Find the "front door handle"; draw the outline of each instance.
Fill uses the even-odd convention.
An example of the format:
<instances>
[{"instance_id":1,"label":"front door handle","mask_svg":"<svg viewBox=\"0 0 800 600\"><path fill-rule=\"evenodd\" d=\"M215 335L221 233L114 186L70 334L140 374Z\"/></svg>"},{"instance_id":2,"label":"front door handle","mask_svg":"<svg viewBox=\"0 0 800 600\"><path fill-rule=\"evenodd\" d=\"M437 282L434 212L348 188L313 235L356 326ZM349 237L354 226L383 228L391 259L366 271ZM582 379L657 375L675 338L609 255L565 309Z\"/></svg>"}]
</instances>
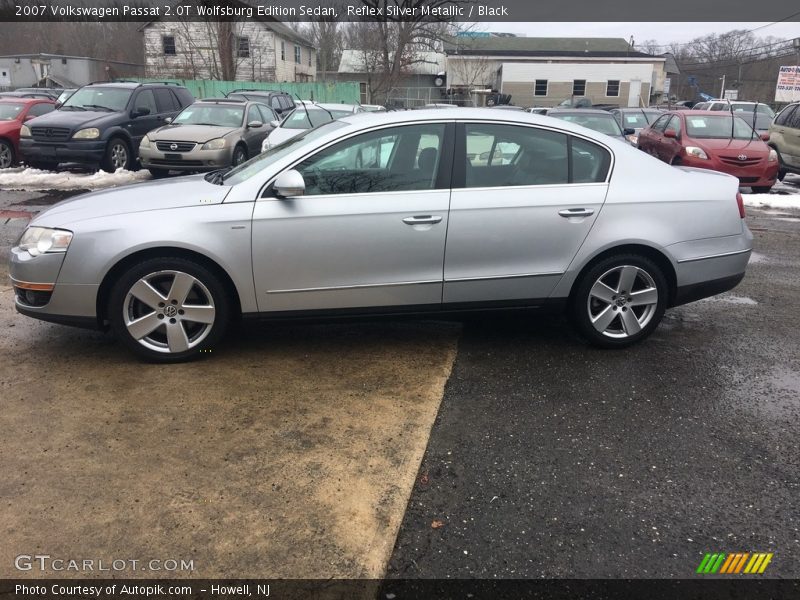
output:
<instances>
[{"instance_id":1,"label":"front door handle","mask_svg":"<svg viewBox=\"0 0 800 600\"><path fill-rule=\"evenodd\" d=\"M417 216L407 217L403 219L404 224L413 225L437 224L442 221L443 216L437 216L425 215L423 216Z\"/></svg>"},{"instance_id":2,"label":"front door handle","mask_svg":"<svg viewBox=\"0 0 800 600\"><path fill-rule=\"evenodd\" d=\"M567 218L574 217L586 217L590 216L594 214L594 209L578 208L571 208L569 209L560 210L558 214L563 217Z\"/></svg>"}]
</instances>

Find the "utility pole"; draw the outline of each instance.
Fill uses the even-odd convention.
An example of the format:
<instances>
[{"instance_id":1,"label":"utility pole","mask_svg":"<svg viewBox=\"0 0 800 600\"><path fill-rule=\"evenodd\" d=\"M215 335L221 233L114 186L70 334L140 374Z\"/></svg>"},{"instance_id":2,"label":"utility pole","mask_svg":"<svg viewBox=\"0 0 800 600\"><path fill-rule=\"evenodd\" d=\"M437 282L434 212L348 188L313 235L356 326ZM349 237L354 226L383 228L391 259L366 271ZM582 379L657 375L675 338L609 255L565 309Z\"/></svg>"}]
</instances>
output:
<instances>
[{"instance_id":1,"label":"utility pole","mask_svg":"<svg viewBox=\"0 0 800 600\"><path fill-rule=\"evenodd\" d=\"M720 96L721 99L724 99L724 94L725 86L726 76L724 73L721 79L722 82Z\"/></svg>"}]
</instances>

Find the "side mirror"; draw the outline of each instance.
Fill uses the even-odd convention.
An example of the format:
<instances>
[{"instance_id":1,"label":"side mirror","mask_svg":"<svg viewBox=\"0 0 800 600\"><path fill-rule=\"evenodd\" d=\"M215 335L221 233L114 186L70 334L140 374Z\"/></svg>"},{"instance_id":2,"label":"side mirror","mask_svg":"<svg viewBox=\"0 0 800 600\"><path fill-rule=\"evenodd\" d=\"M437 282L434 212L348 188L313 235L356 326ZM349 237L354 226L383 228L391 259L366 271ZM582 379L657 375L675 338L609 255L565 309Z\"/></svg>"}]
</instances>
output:
<instances>
[{"instance_id":1,"label":"side mirror","mask_svg":"<svg viewBox=\"0 0 800 600\"><path fill-rule=\"evenodd\" d=\"M664 135L667 138L677 139L677 134L676 130L672 129L669 129L665 130Z\"/></svg>"},{"instance_id":2,"label":"side mirror","mask_svg":"<svg viewBox=\"0 0 800 600\"><path fill-rule=\"evenodd\" d=\"M145 116L150 114L150 109L146 107L138 107L133 110L131 116L134 118Z\"/></svg>"},{"instance_id":3,"label":"side mirror","mask_svg":"<svg viewBox=\"0 0 800 600\"><path fill-rule=\"evenodd\" d=\"M278 175L273 184L273 190L278 198L286 198L305 195L305 183L301 174L296 170L289 170Z\"/></svg>"},{"instance_id":4,"label":"side mirror","mask_svg":"<svg viewBox=\"0 0 800 600\"><path fill-rule=\"evenodd\" d=\"M173 117L167 117L164 119L165 123L169 123L168 124L173 122Z\"/></svg>"},{"instance_id":5,"label":"side mirror","mask_svg":"<svg viewBox=\"0 0 800 600\"><path fill-rule=\"evenodd\" d=\"M770 134L768 133L764 133L760 134L760 139L764 141L769 141L770 139Z\"/></svg>"},{"instance_id":6,"label":"side mirror","mask_svg":"<svg viewBox=\"0 0 800 600\"><path fill-rule=\"evenodd\" d=\"M623 129L623 134L624 136L633 135L635 134L635 129L633 128L627 128Z\"/></svg>"},{"instance_id":7,"label":"side mirror","mask_svg":"<svg viewBox=\"0 0 800 600\"><path fill-rule=\"evenodd\" d=\"M278 128L280 126L280 122L277 120L271 120L269 124L273 129L276 128Z\"/></svg>"},{"instance_id":8,"label":"side mirror","mask_svg":"<svg viewBox=\"0 0 800 600\"><path fill-rule=\"evenodd\" d=\"M259 128L263 127L263 122L256 120L255 120L248 123L247 124L247 128Z\"/></svg>"}]
</instances>

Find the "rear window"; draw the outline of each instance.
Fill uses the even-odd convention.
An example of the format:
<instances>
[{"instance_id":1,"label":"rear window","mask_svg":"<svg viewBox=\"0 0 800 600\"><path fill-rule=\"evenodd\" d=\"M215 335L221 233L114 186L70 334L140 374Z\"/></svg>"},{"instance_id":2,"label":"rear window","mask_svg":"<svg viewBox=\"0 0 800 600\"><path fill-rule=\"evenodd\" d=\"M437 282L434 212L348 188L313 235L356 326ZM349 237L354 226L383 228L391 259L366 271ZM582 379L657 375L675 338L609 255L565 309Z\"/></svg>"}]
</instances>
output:
<instances>
[{"instance_id":1,"label":"rear window","mask_svg":"<svg viewBox=\"0 0 800 600\"><path fill-rule=\"evenodd\" d=\"M605 134L615 136L622 136L622 132L619 125L612 115L606 115L562 114L555 114L550 115L559 119L574 123Z\"/></svg>"}]
</instances>

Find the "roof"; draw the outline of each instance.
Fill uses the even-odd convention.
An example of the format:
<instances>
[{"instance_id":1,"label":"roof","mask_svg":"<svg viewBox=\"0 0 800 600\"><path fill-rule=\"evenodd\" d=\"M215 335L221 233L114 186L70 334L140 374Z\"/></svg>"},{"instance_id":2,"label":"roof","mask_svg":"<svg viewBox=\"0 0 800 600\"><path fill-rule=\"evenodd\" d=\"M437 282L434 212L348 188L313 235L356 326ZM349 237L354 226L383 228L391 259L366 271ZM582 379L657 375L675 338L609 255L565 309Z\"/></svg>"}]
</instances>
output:
<instances>
[{"instance_id":1,"label":"roof","mask_svg":"<svg viewBox=\"0 0 800 600\"><path fill-rule=\"evenodd\" d=\"M663 60L661 56L655 56L634 50L627 41L621 38L548 38L504 37L452 38L445 40L444 50L447 55L493 55L516 56L577 56L600 57L636 57Z\"/></svg>"},{"instance_id":2,"label":"roof","mask_svg":"<svg viewBox=\"0 0 800 600\"><path fill-rule=\"evenodd\" d=\"M24 104L41 103L41 102L54 104L56 100L40 97L33 98L29 97L9 96L0 96L0 102L12 102L16 104Z\"/></svg>"},{"instance_id":3,"label":"roof","mask_svg":"<svg viewBox=\"0 0 800 600\"><path fill-rule=\"evenodd\" d=\"M434 76L445 71L445 63L446 57L444 53L432 52L420 52L415 54L415 60L404 68L405 74L422 75L429 75ZM338 70L339 73L363 73L366 69L363 51L351 49L345 49L342 53ZM373 55L377 60L378 54L376 50Z\"/></svg>"}]
</instances>

